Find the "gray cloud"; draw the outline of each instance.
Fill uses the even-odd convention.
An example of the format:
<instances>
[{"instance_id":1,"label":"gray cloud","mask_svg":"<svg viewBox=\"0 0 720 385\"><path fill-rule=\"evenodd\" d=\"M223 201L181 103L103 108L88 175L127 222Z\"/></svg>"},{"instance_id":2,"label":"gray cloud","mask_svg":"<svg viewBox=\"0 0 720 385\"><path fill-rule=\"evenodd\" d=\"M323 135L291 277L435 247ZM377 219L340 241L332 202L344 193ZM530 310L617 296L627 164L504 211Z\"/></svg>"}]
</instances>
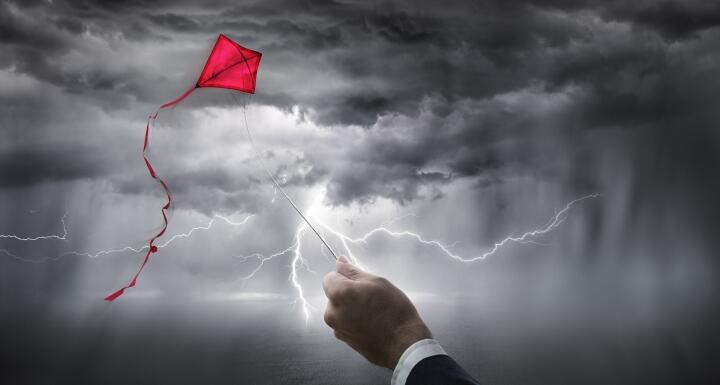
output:
<instances>
[{"instance_id":1,"label":"gray cloud","mask_svg":"<svg viewBox=\"0 0 720 385\"><path fill-rule=\"evenodd\" d=\"M243 133L245 111L263 160L302 208L323 197L318 216L354 236L385 222L454 245L453 251L466 256L480 253L503 237L536 227L570 200L595 191L604 195L575 209L559 231L539 240L543 245L513 245L480 264L458 264L412 241L379 235L354 249L366 265L409 290L471 293L472 301L440 313L439 334L454 329L461 348L481 323L505 346L508 340L496 325L512 336L529 329L515 320L528 320L550 344L565 337L570 355L549 383L567 382L567 362L577 363L578 382L652 382L625 367L677 382L693 380L697 361L708 341L715 323L696 320L716 320L718 227L720 184L715 176L719 164L720 4L701 0L613 1L292 1L0 1L0 234L58 234L65 209L69 237L62 241L21 242L7 237L0 240L0 304L0 330L12 368L9 383L27 383L26 367L92 383L139 382L98 368L116 367L129 374L144 372L148 359L178 371L178 384L188 380L196 366L182 364L173 351L160 357L161 348L192 338L211 341L193 362L223 362L235 349L215 350L218 332L210 318L228 320L226 302L178 336L170 332L185 312L200 314L187 300L207 294L271 292L290 303L296 292L287 281L289 255L271 261L253 282L237 279L257 267L257 259L242 260L241 255L276 252L291 245L299 219L278 197ZM219 220L212 231L199 231L157 254L126 301L113 308L116 315L136 308L143 328L148 314L158 314L156 346L139 359L131 343L105 344L103 317L85 310L134 273L141 255L120 253L94 258L69 256L34 265L11 257L20 255L35 262L72 250L93 252L128 245L140 248L159 225L160 189L147 174L140 152L147 114L192 85L218 32L264 53L256 93L252 98L217 89L200 89L176 108L163 111L151 132L150 160L174 193L175 211L167 237L207 223L216 212L238 220L256 213L248 227L232 227ZM322 296L318 278L332 267L308 233L301 246L314 273L300 271L299 278L311 296ZM325 349L304 345L287 360L273 361L276 349L266 346L267 322L258 322L247 344L275 368ZM513 352L542 351L526 360L544 368L497 363L498 372L544 374L552 365L545 350L523 344ZM134 341L126 319L120 316L108 335L112 341ZM291 324L298 308L281 318L275 310L257 312ZM56 339L68 352L51 349L43 335L70 336ZM136 371L109 361L135 356ZM536 376L495 379L499 382L538 382ZM89 358L101 357L84 373L74 373ZM494 310L492 322L470 312ZM368 383L362 376L328 383ZM475 369L486 374L490 352ZM275 343L309 336L306 329ZM575 362L581 349L593 363ZM638 356L653 358L654 365L632 361ZM263 383L252 370L248 383ZM234 321L221 339L236 332ZM338 361L329 353L317 362ZM469 362L482 355L468 350ZM87 337L86 324L99 331Z\"/></svg>"},{"instance_id":2,"label":"gray cloud","mask_svg":"<svg viewBox=\"0 0 720 385\"><path fill-rule=\"evenodd\" d=\"M557 163L552 154L532 153L538 130L550 129L558 135L579 129L616 128L630 129L666 122L708 125L715 117L711 107L718 67L702 64L715 61L717 7L699 2L666 2L627 5L621 2L510 2L506 3L474 2L466 7L448 8L432 3L370 5L365 3L340 4L332 1L309 4L298 2L267 2L237 6L219 3L203 7L182 4L133 2L3 3L2 44L10 52L1 64L106 110L115 106L148 112L173 90L182 90L202 63L168 63L174 57L202 58L208 42L219 29L266 53L254 102L289 109L297 104L312 120L321 124L357 124L366 127L366 137L341 158L328 160L305 154L314 168L313 177L291 178L290 184L314 184L329 178L330 196L336 204L387 197L403 202L419 197L424 186L431 189L459 177L475 177L480 185L498 182L509 176L531 174L538 164ZM178 195L193 190L185 184L202 183L204 190L224 192L252 190L251 183L236 183L227 171L210 169L203 172L174 170ZM2 155L30 165L22 176L8 173L6 185L42 180L49 167L40 166L38 154L48 152L29 146ZM54 178L102 177L101 161L79 162L67 161ZM135 48L147 41L160 49L164 40L173 48L165 53L152 53L152 61L170 64L173 72L162 72L166 65L149 65ZM208 93L205 97L188 100L183 109L233 105L223 94ZM570 92L570 99L553 106L541 106L550 98L564 98ZM398 116L416 117L397 129ZM679 127L665 124L657 129L657 135ZM511 156L502 148L510 143L514 149ZM86 151L83 159L102 157ZM101 42L81 37L89 33ZM78 153L70 148L55 153ZM121 191L140 191L135 188L121 187Z\"/></svg>"}]
</instances>

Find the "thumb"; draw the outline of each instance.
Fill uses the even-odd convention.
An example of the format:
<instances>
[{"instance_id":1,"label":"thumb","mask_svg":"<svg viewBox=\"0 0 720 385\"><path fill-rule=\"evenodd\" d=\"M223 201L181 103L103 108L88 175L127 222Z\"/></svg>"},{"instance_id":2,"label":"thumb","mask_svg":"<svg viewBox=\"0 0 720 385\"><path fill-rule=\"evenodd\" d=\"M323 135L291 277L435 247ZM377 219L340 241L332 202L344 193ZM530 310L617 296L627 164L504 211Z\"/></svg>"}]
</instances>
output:
<instances>
[{"instance_id":1,"label":"thumb","mask_svg":"<svg viewBox=\"0 0 720 385\"><path fill-rule=\"evenodd\" d=\"M367 274L365 271L356 266L352 264L343 256L340 256L336 262L336 268L337 272L347 278L352 280L356 280Z\"/></svg>"}]
</instances>

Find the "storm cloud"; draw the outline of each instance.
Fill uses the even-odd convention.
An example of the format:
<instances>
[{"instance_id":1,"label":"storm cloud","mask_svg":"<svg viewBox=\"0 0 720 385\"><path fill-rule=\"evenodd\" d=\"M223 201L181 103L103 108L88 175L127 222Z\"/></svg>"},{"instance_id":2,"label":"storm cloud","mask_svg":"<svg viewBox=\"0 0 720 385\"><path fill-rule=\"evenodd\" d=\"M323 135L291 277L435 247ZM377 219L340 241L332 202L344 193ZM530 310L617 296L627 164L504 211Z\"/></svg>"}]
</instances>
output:
<instances>
[{"instance_id":1,"label":"storm cloud","mask_svg":"<svg viewBox=\"0 0 720 385\"><path fill-rule=\"evenodd\" d=\"M258 94L251 102L286 109L299 108L304 116L342 136L348 125L362 127L367 133L338 158L306 159L331 186L330 197L336 205L386 196L401 202L421 196L419 191L460 178L471 177L483 184L498 182L509 176L537 172L537 165L558 162L554 153L538 153L533 150L539 131L563 139L568 133L599 129L634 130L653 126L658 137L689 127L697 135L712 135L714 93L718 86L718 6L704 2L501 2L470 2L451 7L428 1L410 4L273 1L239 5L216 2L205 5L153 2L4 2L2 8L3 65L7 76L26 76L40 83L31 93L45 93L48 86L113 116L121 113L137 121L147 111L190 84L214 35L220 30L265 53ZM41 180L46 169L34 154L45 151L34 143L2 151L28 165L22 176L5 174L5 185ZM3 93L14 101L4 106L18 112L2 115L3 127L45 126L52 120L34 121L34 102L12 107L18 100L11 89ZM105 177L86 166L113 163L98 152L84 154L85 164L71 161L54 178ZM209 95L189 102L187 106L234 106L226 95ZM226 189L227 178L215 178L204 185ZM509 144L529 151L501 152ZM67 101L53 103L62 111ZM56 153L78 153L71 148ZM394 127L402 121L410 127Z\"/></svg>"},{"instance_id":2,"label":"storm cloud","mask_svg":"<svg viewBox=\"0 0 720 385\"><path fill-rule=\"evenodd\" d=\"M174 194L173 234L198 226L218 214L253 221L247 228L220 227L156 259L137 298L213 295L219 290L273 292L271 298L291 298L286 260L269 262L256 282L237 283L256 266L253 252L274 253L292 244L297 219L280 201L262 168L259 157L303 207L319 199L318 215L354 235L383 223L398 223L431 238L447 241L458 253L477 254L504 237L535 227L572 199L592 193L603 195L570 216L563 234L533 248L509 249L506 256L481 266L449 265L431 251L401 240L376 239L359 250L370 267L412 291L491 293L498 298L479 302L501 324L509 318L504 305L540 324L560 313L559 325L612 324L612 313L629 317L631 334L656 354L650 366L671 378L698 379L697 356L712 361L695 320L716 320L717 270L720 183L716 176L720 161L720 2L696 0L603 1L540 0L534 1L208 1L0 1L0 234L56 234L64 217L70 236L61 242L26 243L0 238L0 305L54 319L47 302L100 296L134 272L136 256L85 258L67 252L82 250L89 254L123 245L142 246L158 223L161 191L148 175L140 154L147 114L191 87L218 32L263 53L254 96L215 89L199 89L176 108L163 111L151 131L150 158ZM625 371L605 383L654 378L631 375L622 354L648 352L607 345ZM634 332L648 324L660 337L645 342ZM319 296L318 276L309 271L301 279ZM603 328L586 333L596 340L622 335ZM261 153L256 154L244 134L246 118ZM23 323L0 315L4 332ZM527 382L522 377L488 377L503 382ZM534 374L533 357L518 364ZM69 314L83 314L83 305L71 304ZM312 269L327 262L318 250ZM44 346L35 340L27 355ZM573 339L553 329L561 342ZM573 309L554 313L560 303Z\"/></svg>"}]
</instances>

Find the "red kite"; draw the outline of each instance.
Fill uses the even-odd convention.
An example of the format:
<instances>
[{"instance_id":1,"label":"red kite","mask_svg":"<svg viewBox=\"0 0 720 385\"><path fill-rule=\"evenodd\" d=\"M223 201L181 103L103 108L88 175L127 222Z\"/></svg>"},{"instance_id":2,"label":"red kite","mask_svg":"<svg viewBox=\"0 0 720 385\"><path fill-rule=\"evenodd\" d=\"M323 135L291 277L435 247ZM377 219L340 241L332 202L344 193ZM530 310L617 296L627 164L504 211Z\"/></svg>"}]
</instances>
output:
<instances>
[{"instance_id":1,"label":"red kite","mask_svg":"<svg viewBox=\"0 0 720 385\"><path fill-rule=\"evenodd\" d=\"M146 126L142 155L151 177L158 181L166 194L167 202L162 208L163 225L160 231L148 241L147 252L139 269L128 284L106 297L105 301L112 301L122 295L126 289L134 287L139 276L149 260L152 253L156 253L159 249L153 243L166 232L168 224L168 219L166 211L171 207L172 199L167 183L157 175L146 155L150 124L151 120L157 119L160 110L175 106L191 94L195 89L207 87L222 88L254 94L256 86L256 77L262 54L258 52L244 47L233 41L224 35L220 34L195 85L179 97L160 106L148 119Z\"/></svg>"}]
</instances>

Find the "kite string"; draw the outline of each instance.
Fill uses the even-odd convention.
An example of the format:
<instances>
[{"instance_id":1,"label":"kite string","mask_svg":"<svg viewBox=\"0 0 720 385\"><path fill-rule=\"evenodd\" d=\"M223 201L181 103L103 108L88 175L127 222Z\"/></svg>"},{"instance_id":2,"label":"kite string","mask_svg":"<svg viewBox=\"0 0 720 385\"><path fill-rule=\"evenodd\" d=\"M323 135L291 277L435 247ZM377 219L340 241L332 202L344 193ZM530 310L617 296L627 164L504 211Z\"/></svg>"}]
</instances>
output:
<instances>
[{"instance_id":1,"label":"kite string","mask_svg":"<svg viewBox=\"0 0 720 385\"><path fill-rule=\"evenodd\" d=\"M245 130L252 148L262 167L272 181L276 189L278 189L287 201L308 226L312 230L322 243L330 252L337 261L338 256L329 244L324 238L316 229L302 212L296 205L290 197L280 185L268 168L260 154L255 143L248 124L245 104L241 104L245 127ZM238 105L240 104L232 93L230 94Z\"/></svg>"}]
</instances>

